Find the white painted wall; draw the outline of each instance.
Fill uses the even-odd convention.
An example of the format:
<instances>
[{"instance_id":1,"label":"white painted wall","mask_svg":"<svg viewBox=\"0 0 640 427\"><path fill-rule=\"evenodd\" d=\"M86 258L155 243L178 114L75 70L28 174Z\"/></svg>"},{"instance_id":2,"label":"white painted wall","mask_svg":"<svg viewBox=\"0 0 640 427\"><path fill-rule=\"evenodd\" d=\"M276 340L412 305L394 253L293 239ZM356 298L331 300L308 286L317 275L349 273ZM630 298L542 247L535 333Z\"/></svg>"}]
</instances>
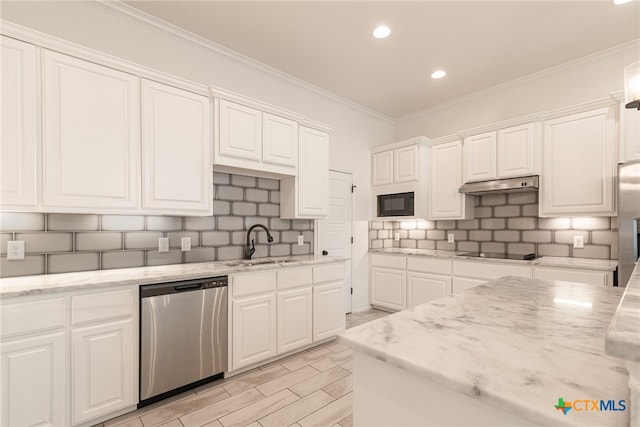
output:
<instances>
[{"instance_id":1,"label":"white painted wall","mask_svg":"<svg viewBox=\"0 0 640 427\"><path fill-rule=\"evenodd\" d=\"M201 45L185 41L96 3L69 1L27 2L4 2L1 11L2 19L105 53L151 68L202 84L216 86L294 111L335 128L331 135L330 167L353 172L356 189L355 201L354 293L354 305L356 309L368 306L368 224L371 193L369 151L370 147L393 142L393 122L382 116L367 112L320 91L254 65L253 61L234 58Z\"/></svg>"},{"instance_id":2,"label":"white painted wall","mask_svg":"<svg viewBox=\"0 0 640 427\"><path fill-rule=\"evenodd\" d=\"M623 90L623 71L624 67L640 59L640 40L568 64L515 81L503 84L462 99L454 100L429 110L412 114L396 121L394 140L400 140L420 135L435 138L480 126L543 111L548 111L610 96L612 92Z\"/></svg>"}]
</instances>

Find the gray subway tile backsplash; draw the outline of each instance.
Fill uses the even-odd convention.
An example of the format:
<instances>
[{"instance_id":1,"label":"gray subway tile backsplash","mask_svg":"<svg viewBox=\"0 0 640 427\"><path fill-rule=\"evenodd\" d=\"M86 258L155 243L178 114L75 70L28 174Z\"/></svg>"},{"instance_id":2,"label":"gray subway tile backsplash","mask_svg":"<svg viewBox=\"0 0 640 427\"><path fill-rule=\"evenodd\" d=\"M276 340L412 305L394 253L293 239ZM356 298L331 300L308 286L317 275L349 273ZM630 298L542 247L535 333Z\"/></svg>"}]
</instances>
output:
<instances>
[{"instance_id":1,"label":"gray subway tile backsplash","mask_svg":"<svg viewBox=\"0 0 640 427\"><path fill-rule=\"evenodd\" d=\"M0 277L7 277L104 269L150 266L206 261L238 259L243 257L247 228L254 224L261 223L269 227L275 241L268 245L266 233L258 229L251 236L257 242L254 257L299 255L312 253L314 234L312 220L283 220L279 218L280 204L279 180L239 176L214 172L215 196L213 202L214 215L207 217L78 214L0 213L0 243L2 247L0 254ZM23 238L27 255L24 260L6 261L6 241ZM159 237L169 237L171 251L164 253L158 252ZM180 251L182 237L190 237L192 250L187 252ZM296 237L303 234L305 244L298 246Z\"/></svg>"},{"instance_id":2,"label":"gray subway tile backsplash","mask_svg":"<svg viewBox=\"0 0 640 427\"><path fill-rule=\"evenodd\" d=\"M370 247L375 249L396 247L426 249L443 249L467 252L480 251L519 254L536 253L540 256L574 257L608 259L617 259L617 244L618 238L616 218L603 217L593 218L538 218L537 193L516 193L507 195L503 194L481 196L476 198L475 219L448 221L370 221L369 226ZM585 247L581 249L573 249L573 237L577 235L583 236ZM446 234L454 234L455 243L448 243ZM400 234L400 241L394 241L394 234Z\"/></svg>"}]
</instances>

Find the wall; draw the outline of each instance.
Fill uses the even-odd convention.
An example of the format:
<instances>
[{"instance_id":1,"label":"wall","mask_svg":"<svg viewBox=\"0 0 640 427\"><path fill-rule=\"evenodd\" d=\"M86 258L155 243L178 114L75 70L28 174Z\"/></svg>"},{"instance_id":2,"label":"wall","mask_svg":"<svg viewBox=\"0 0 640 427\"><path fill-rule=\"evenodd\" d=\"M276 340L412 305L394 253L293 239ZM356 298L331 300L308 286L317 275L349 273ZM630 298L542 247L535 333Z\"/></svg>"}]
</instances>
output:
<instances>
[{"instance_id":1,"label":"wall","mask_svg":"<svg viewBox=\"0 0 640 427\"><path fill-rule=\"evenodd\" d=\"M640 41L636 41L573 62L488 89L464 98L454 100L431 109L409 115L397 120L395 130L395 141L419 135L435 138L509 119L545 111L549 111L607 97L614 92L623 90L623 68L640 59Z\"/></svg>"},{"instance_id":2,"label":"wall","mask_svg":"<svg viewBox=\"0 0 640 427\"><path fill-rule=\"evenodd\" d=\"M598 218L538 218L537 193L506 194L476 196L475 218L470 220L424 221L370 221L370 247L375 249L396 247L424 249L453 250L468 252L477 251L516 254L535 253L539 256L551 256L604 259L617 259L617 222L615 218L604 217ZM584 239L584 249L572 248L574 235L581 235ZM455 243L448 243L446 236L451 233L455 235ZM399 241L393 240L396 233L401 237Z\"/></svg>"},{"instance_id":3,"label":"wall","mask_svg":"<svg viewBox=\"0 0 640 427\"><path fill-rule=\"evenodd\" d=\"M391 142L393 138L393 122L389 118L367 110L241 56L227 54L224 49L215 49L210 46L186 40L156 26L154 22L120 11L127 6L110 7L104 2L52 1L30 2L3 2L1 12L2 19L120 58L202 84L218 86L301 114L334 127L330 144L330 167L353 173L357 190L355 194L353 263L354 267L354 304L355 308L368 306L368 231L370 188L370 162L358 161L369 156L369 147Z\"/></svg>"},{"instance_id":4,"label":"wall","mask_svg":"<svg viewBox=\"0 0 640 427\"><path fill-rule=\"evenodd\" d=\"M235 259L242 258L247 229L255 224L265 224L270 230L274 241L268 245L265 231L258 229L250 236L256 241L254 257L301 255L313 253L314 225L311 220L283 220L279 218L280 202L279 180L275 180L219 173L214 173L214 215L206 217L194 217L76 214L0 213L0 238L2 242L0 252L0 277L58 273ZM26 257L24 261L6 261L6 244L8 240L25 240ZM157 252L159 237L169 237L171 250L167 253ZM187 252L180 251L181 237L191 237L192 250ZM297 245L298 235L304 235L304 245Z\"/></svg>"}]
</instances>

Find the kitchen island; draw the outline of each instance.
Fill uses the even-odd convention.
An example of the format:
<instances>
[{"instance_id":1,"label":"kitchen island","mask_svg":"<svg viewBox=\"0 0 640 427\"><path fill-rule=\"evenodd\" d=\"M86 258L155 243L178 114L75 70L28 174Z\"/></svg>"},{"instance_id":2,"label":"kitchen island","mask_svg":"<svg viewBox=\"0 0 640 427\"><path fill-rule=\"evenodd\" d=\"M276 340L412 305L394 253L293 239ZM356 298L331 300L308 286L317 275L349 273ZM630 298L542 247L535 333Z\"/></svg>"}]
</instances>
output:
<instances>
[{"instance_id":1,"label":"kitchen island","mask_svg":"<svg viewBox=\"0 0 640 427\"><path fill-rule=\"evenodd\" d=\"M354 349L354 425L471 425L512 426L516 425L629 426L627 372L622 361L604 353L605 333L622 295L623 289L566 282L529 279L509 276L392 315L349 330L339 337L340 342ZM592 410L595 401L603 401L607 410ZM557 409L573 402L572 409Z\"/></svg>"}]
</instances>

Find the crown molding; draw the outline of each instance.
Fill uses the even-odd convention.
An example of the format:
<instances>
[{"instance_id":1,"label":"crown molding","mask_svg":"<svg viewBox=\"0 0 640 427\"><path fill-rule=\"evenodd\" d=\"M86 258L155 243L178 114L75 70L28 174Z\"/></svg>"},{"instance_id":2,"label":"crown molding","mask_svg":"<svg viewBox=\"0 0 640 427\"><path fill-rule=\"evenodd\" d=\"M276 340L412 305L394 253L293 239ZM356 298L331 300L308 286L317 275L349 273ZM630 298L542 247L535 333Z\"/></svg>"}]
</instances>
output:
<instances>
[{"instance_id":1,"label":"crown molding","mask_svg":"<svg viewBox=\"0 0 640 427\"><path fill-rule=\"evenodd\" d=\"M400 117L395 120L396 124L400 123L431 113L438 111L476 99L486 95L495 93L507 88L515 86L573 67L606 57L621 51L625 51L634 47L640 49L640 39L636 39L574 60L537 72L512 80L508 81L468 95L448 101L426 109Z\"/></svg>"},{"instance_id":2,"label":"crown molding","mask_svg":"<svg viewBox=\"0 0 640 427\"><path fill-rule=\"evenodd\" d=\"M457 134L453 134L440 137L432 139L430 143L429 142L429 147L431 147L447 143L456 142L460 142L462 139L460 135L456 133Z\"/></svg>"},{"instance_id":3,"label":"crown molding","mask_svg":"<svg viewBox=\"0 0 640 427\"><path fill-rule=\"evenodd\" d=\"M144 78L186 90L201 95L208 96L209 92L207 86L203 85L153 69L101 52L83 46L4 20L0 20L0 34L32 44L38 47L64 54L138 76Z\"/></svg>"},{"instance_id":4,"label":"crown molding","mask_svg":"<svg viewBox=\"0 0 640 427\"><path fill-rule=\"evenodd\" d=\"M194 44L220 55L224 56L287 82L291 84L358 111L372 117L390 124L395 124L395 120L391 117L335 94L284 72L197 35L130 6L117 1L82 0L84 3L126 19L134 23L179 41Z\"/></svg>"}]
</instances>

